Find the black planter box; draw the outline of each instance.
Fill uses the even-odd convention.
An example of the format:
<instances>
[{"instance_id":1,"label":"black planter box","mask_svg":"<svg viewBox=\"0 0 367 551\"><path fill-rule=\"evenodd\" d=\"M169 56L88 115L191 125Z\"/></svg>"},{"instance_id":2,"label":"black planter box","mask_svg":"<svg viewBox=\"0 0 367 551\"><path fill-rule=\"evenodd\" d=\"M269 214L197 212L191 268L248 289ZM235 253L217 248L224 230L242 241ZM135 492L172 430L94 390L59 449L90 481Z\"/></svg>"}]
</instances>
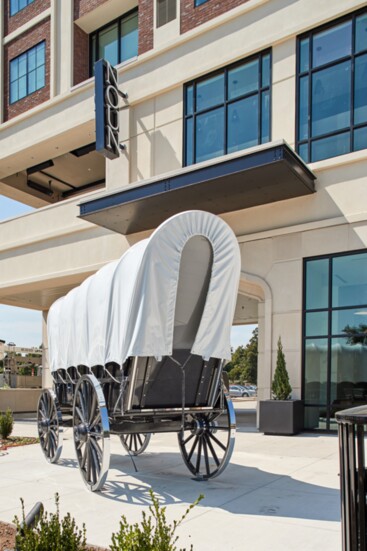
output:
<instances>
[{"instance_id":1,"label":"black planter box","mask_svg":"<svg viewBox=\"0 0 367 551\"><path fill-rule=\"evenodd\" d=\"M300 400L266 400L259 402L259 430L265 434L272 435L292 435L296 434L302 430L304 425L304 411L303 402Z\"/></svg>"}]
</instances>

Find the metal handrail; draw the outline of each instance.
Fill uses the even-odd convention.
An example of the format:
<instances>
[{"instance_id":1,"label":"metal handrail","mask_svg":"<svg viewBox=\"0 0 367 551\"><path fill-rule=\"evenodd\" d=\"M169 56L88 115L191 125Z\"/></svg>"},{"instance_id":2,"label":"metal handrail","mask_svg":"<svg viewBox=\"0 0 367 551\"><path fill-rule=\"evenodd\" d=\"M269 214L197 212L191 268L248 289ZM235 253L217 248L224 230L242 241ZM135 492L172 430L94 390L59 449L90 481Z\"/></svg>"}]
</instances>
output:
<instances>
[{"instance_id":1,"label":"metal handrail","mask_svg":"<svg viewBox=\"0 0 367 551\"><path fill-rule=\"evenodd\" d=\"M366 503L367 487L365 460L365 428L367 424L367 405L336 412L336 418L338 425L340 465L341 505L342 529L342 541L343 551L367 551L367 533L366 529L367 511Z\"/></svg>"}]
</instances>

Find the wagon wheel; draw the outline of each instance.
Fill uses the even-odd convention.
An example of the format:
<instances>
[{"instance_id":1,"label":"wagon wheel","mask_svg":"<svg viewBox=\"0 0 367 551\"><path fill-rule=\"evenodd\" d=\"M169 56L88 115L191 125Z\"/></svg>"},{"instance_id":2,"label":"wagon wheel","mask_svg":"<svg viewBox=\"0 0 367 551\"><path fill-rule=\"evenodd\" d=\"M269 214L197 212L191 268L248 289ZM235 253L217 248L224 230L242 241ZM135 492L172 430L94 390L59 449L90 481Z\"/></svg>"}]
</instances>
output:
<instances>
[{"instance_id":1,"label":"wagon wheel","mask_svg":"<svg viewBox=\"0 0 367 551\"><path fill-rule=\"evenodd\" d=\"M48 462L55 463L59 460L62 450L63 435L62 416L58 401L56 395L52 389L44 389L40 396L37 409L37 420L40 443L42 450Z\"/></svg>"},{"instance_id":2,"label":"wagon wheel","mask_svg":"<svg viewBox=\"0 0 367 551\"><path fill-rule=\"evenodd\" d=\"M145 433L147 434L139 433L133 434L121 434L120 437L121 442L127 452L135 456L142 454L146 449L150 441L151 437L151 433Z\"/></svg>"},{"instance_id":3,"label":"wagon wheel","mask_svg":"<svg viewBox=\"0 0 367 551\"><path fill-rule=\"evenodd\" d=\"M85 483L91 491L97 491L102 488L106 480L108 472L110 457L110 438L108 413L102 388L96 377L91 374L81 376L76 386L73 407L74 442L79 468Z\"/></svg>"},{"instance_id":4,"label":"wagon wheel","mask_svg":"<svg viewBox=\"0 0 367 551\"><path fill-rule=\"evenodd\" d=\"M190 415L186 421L185 426L185 431L178 434L180 450L184 461L189 470L194 474L195 478L202 480L216 477L225 469L231 457L234 448L236 424L234 408L228 392L224 391L224 407L223 412L202 412ZM217 405L219 406L220 400L219 396Z\"/></svg>"}]
</instances>

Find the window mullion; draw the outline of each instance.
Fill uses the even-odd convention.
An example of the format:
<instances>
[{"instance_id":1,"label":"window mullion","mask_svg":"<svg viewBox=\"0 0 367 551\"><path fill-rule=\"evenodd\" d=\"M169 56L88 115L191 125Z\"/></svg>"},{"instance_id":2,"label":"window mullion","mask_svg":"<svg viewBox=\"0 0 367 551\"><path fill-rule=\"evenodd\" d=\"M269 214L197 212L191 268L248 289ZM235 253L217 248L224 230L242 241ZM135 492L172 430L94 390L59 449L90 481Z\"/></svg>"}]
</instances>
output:
<instances>
[{"instance_id":1,"label":"window mullion","mask_svg":"<svg viewBox=\"0 0 367 551\"><path fill-rule=\"evenodd\" d=\"M313 56L313 34L311 34L309 41L309 60L308 83L308 112L309 110L308 117L308 153L307 158L308 162L312 162L312 149L311 145L312 131L312 82L313 74L312 76Z\"/></svg>"},{"instance_id":2,"label":"window mullion","mask_svg":"<svg viewBox=\"0 0 367 551\"><path fill-rule=\"evenodd\" d=\"M228 69L225 69L224 74L224 153L227 154L228 150Z\"/></svg>"}]
</instances>

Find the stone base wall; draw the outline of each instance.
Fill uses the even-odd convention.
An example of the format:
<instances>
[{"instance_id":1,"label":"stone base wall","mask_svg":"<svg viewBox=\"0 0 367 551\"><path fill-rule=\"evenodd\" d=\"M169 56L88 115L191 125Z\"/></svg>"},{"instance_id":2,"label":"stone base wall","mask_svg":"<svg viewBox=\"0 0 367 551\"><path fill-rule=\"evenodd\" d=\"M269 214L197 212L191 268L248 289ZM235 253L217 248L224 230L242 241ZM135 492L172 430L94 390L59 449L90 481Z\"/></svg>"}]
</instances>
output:
<instances>
[{"instance_id":1,"label":"stone base wall","mask_svg":"<svg viewBox=\"0 0 367 551\"><path fill-rule=\"evenodd\" d=\"M36 412L39 398L42 389L0 389L0 412L5 412L9 408L14 413L21 413Z\"/></svg>"}]
</instances>

